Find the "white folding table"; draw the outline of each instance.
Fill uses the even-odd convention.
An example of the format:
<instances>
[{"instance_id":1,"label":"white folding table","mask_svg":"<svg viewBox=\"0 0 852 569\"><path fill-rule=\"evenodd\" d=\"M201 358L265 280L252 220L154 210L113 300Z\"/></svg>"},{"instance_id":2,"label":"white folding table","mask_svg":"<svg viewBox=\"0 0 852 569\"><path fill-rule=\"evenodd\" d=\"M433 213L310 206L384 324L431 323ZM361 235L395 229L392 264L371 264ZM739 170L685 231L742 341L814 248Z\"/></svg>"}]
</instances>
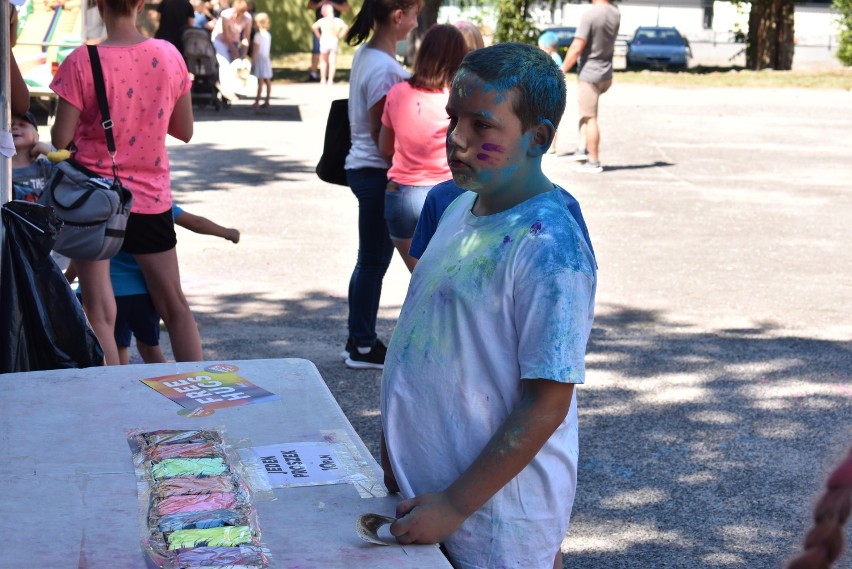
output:
<instances>
[{"instance_id":1,"label":"white folding table","mask_svg":"<svg viewBox=\"0 0 852 569\"><path fill-rule=\"evenodd\" d=\"M22 373L0 375L0 532L4 537L0 568L90 568L125 569L147 567L141 543L136 479L126 435L128 429L223 429L227 441L250 441L250 446L330 440L346 444L367 482L360 486L341 484L273 489L275 500L256 501L263 544L271 551L272 568L450 568L437 546L370 545L359 538L354 529L357 516L368 511L393 516L399 497L384 495L381 470L351 426L312 363L299 358L215 362L152 364ZM147 378L199 371L216 362L234 365L242 378L280 396L281 400L220 409L208 416L190 417L179 415L181 406L139 381Z\"/></svg>"}]
</instances>

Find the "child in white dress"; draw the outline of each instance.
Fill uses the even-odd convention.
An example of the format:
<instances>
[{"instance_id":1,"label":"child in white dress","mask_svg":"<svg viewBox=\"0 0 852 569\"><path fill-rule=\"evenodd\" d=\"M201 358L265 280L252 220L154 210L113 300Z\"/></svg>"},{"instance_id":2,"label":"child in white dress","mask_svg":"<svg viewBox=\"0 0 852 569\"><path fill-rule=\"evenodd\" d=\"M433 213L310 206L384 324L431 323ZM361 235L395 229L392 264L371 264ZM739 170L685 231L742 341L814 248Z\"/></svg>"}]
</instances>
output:
<instances>
[{"instance_id":1,"label":"child in white dress","mask_svg":"<svg viewBox=\"0 0 852 569\"><path fill-rule=\"evenodd\" d=\"M256 99L253 105L254 108L265 108L269 106L271 89L272 69L270 53L271 49L270 19L267 13L262 12L255 15L255 20L258 30L254 38L254 48L253 58L254 74L258 80L257 92ZM261 95L264 84L266 88L266 94L265 101L261 106L260 101Z\"/></svg>"}]
</instances>

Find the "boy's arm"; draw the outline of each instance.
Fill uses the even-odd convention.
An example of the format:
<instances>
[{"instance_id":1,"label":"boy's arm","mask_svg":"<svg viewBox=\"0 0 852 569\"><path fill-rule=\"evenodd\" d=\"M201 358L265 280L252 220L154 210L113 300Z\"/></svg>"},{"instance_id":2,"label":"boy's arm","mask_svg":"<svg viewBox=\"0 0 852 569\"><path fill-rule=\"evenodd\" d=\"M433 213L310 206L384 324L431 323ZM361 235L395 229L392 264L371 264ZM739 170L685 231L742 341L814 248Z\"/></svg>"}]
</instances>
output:
<instances>
[{"instance_id":1,"label":"boy's arm","mask_svg":"<svg viewBox=\"0 0 852 569\"><path fill-rule=\"evenodd\" d=\"M205 217L195 215L185 211L175 218L175 223L196 233L216 236L231 241L235 244L239 242L240 236L239 230L232 228L226 228Z\"/></svg>"},{"instance_id":2,"label":"boy's arm","mask_svg":"<svg viewBox=\"0 0 852 569\"><path fill-rule=\"evenodd\" d=\"M390 526L390 530L400 544L428 544L441 542L458 528L462 522L477 510L527 466L566 417L572 400L574 385L541 379L531 380L522 381L523 393L520 401L470 467L466 470L444 491L417 496L397 504L397 521Z\"/></svg>"}]
</instances>

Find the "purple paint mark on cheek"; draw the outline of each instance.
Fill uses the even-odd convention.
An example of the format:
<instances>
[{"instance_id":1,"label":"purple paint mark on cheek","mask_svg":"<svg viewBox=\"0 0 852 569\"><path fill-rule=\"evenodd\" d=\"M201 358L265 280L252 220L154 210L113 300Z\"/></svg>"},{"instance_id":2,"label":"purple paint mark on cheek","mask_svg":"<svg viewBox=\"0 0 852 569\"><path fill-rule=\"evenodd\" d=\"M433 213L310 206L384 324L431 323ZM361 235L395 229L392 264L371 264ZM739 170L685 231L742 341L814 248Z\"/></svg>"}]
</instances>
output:
<instances>
[{"instance_id":1,"label":"purple paint mark on cheek","mask_svg":"<svg viewBox=\"0 0 852 569\"><path fill-rule=\"evenodd\" d=\"M485 143L480 147L484 150L489 151L493 151L501 153L505 153L505 148L499 145L489 143Z\"/></svg>"},{"instance_id":2,"label":"purple paint mark on cheek","mask_svg":"<svg viewBox=\"0 0 852 569\"><path fill-rule=\"evenodd\" d=\"M476 155L476 156L478 160L483 161L487 163L491 163L491 158L488 154L480 153Z\"/></svg>"}]
</instances>

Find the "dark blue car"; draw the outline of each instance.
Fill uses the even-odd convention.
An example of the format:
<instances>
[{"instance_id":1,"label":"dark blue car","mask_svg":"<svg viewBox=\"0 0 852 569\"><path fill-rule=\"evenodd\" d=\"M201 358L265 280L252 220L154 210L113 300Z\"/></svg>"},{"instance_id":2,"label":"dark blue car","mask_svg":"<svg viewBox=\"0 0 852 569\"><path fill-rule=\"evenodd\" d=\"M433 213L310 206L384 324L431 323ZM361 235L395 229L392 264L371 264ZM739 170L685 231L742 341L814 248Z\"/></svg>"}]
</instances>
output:
<instances>
[{"instance_id":1,"label":"dark blue car","mask_svg":"<svg viewBox=\"0 0 852 569\"><path fill-rule=\"evenodd\" d=\"M627 42L626 65L628 70L643 69L676 70L685 70L688 66L688 61L691 56L691 50L688 42L675 27L639 27L631 40Z\"/></svg>"}]
</instances>

